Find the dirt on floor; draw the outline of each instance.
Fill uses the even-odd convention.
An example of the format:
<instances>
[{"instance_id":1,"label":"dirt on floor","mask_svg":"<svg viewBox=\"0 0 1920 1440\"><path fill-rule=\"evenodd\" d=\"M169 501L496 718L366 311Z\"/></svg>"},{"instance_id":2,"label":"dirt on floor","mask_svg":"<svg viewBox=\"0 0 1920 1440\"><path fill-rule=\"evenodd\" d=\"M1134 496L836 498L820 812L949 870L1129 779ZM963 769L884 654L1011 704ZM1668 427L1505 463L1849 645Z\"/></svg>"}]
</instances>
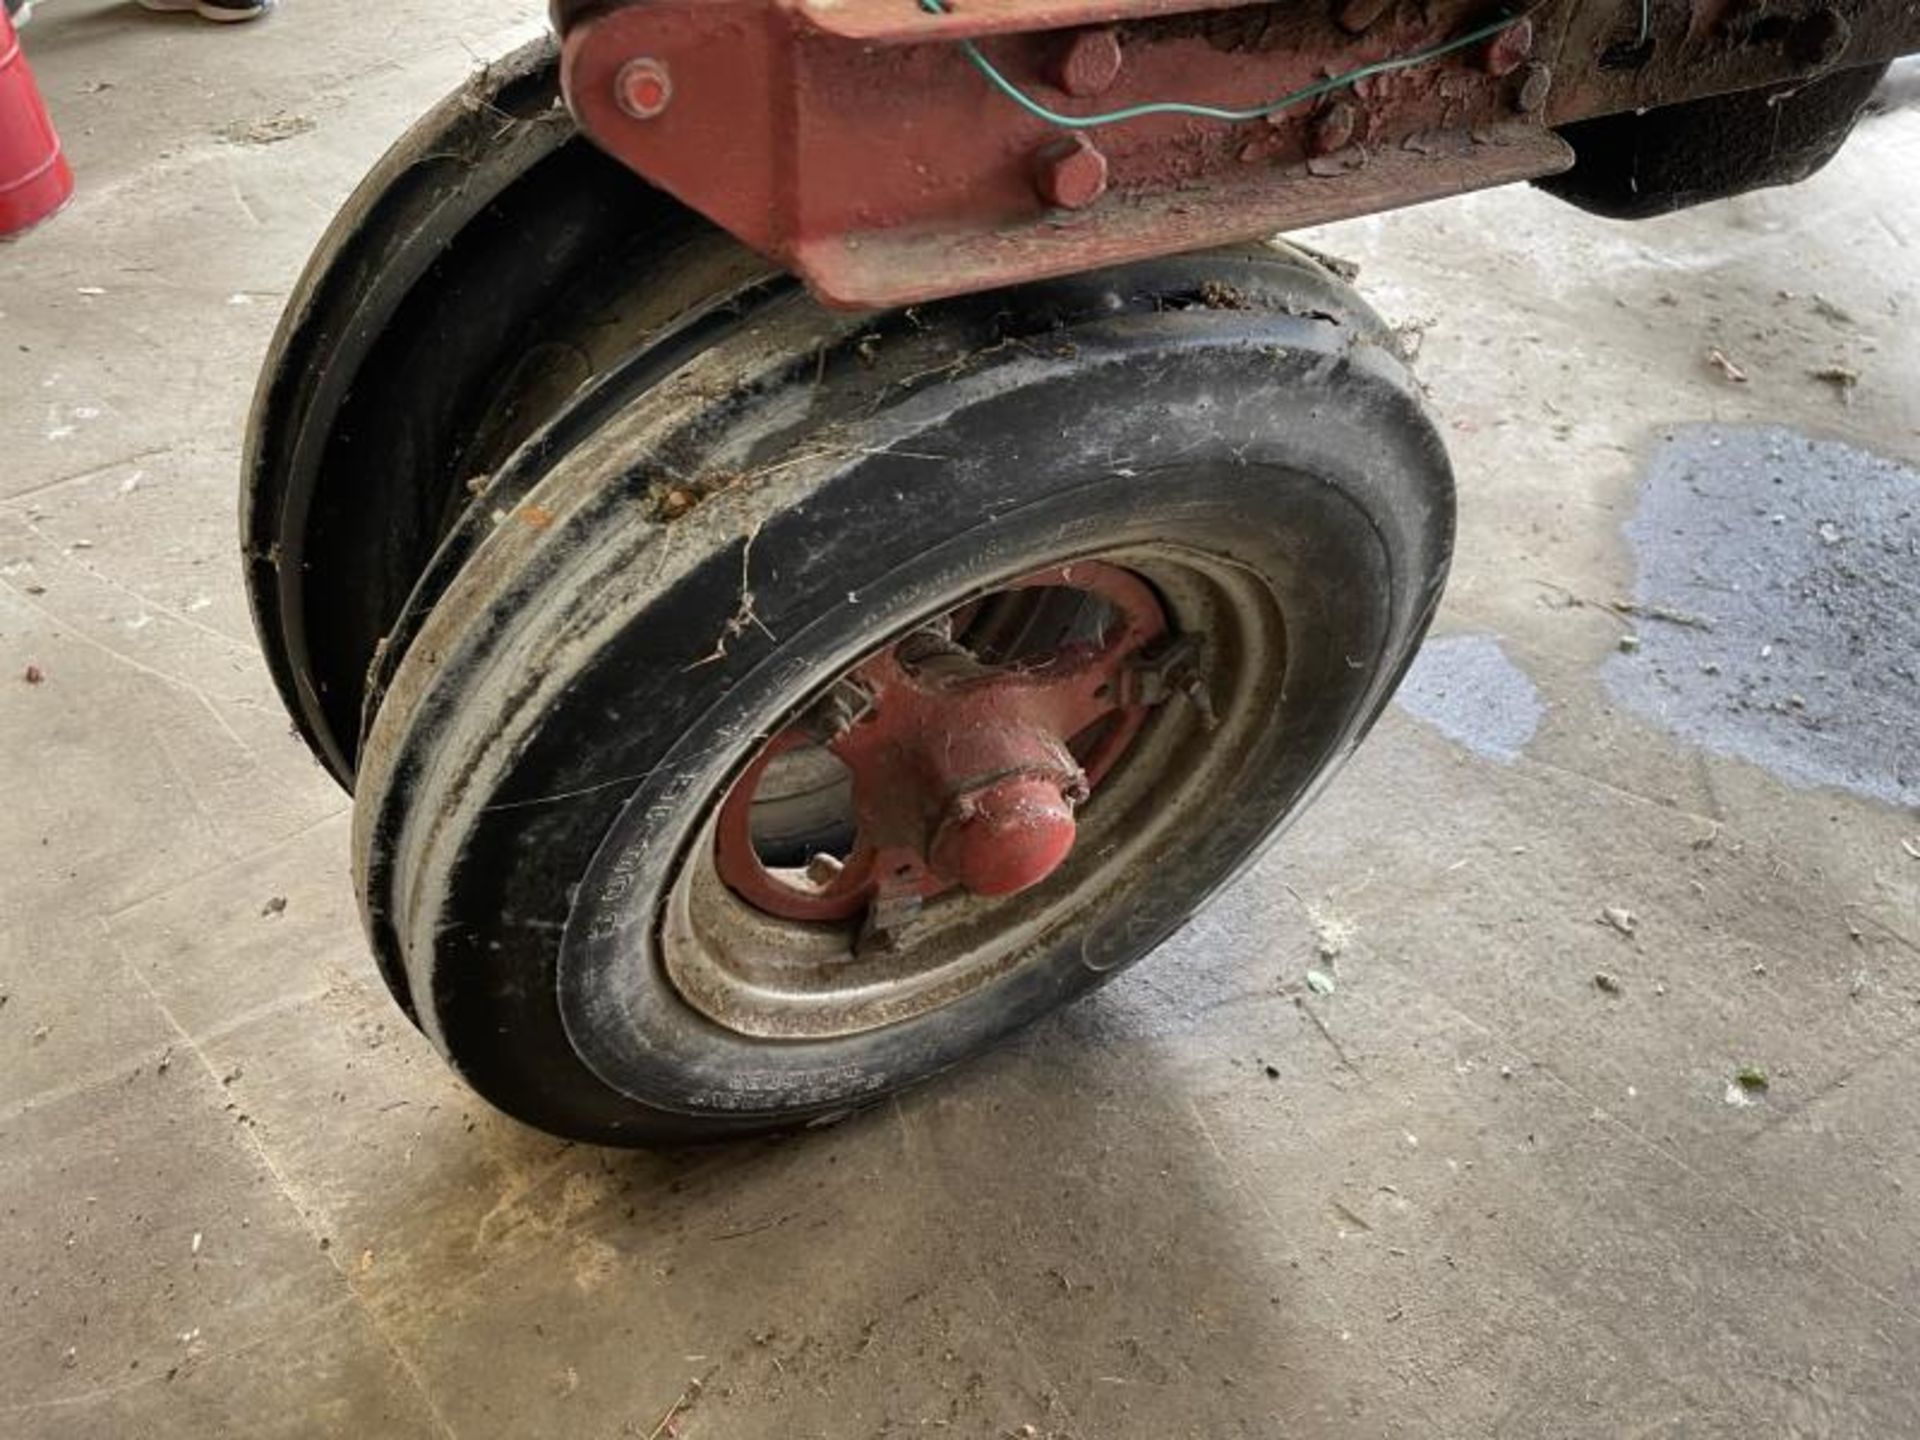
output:
<instances>
[{"instance_id":1,"label":"dirt on floor","mask_svg":"<svg viewBox=\"0 0 1920 1440\"><path fill-rule=\"evenodd\" d=\"M1920 465L1920 112L1879 116L1812 182L1635 226L1592 220L1522 187L1315 231L1387 317L1421 332L1420 370L1455 455L1463 510L1452 590L1405 699L1284 843L1147 963L1011 1048L875 1112L787 1141L664 1156L599 1152L533 1135L480 1106L390 1004L361 937L346 869L346 800L289 734L244 613L233 515L242 425L261 354L304 257L353 184L408 120L541 23L531 0L288 0L263 24L220 28L107 0L49 0L25 38L80 181L71 209L0 256L0 1026L0 1256L6 1273L0 1432L10 1436L865 1437L1887 1437L1919 1434L1920 819L1914 813L1915 467Z\"/></svg>"}]
</instances>

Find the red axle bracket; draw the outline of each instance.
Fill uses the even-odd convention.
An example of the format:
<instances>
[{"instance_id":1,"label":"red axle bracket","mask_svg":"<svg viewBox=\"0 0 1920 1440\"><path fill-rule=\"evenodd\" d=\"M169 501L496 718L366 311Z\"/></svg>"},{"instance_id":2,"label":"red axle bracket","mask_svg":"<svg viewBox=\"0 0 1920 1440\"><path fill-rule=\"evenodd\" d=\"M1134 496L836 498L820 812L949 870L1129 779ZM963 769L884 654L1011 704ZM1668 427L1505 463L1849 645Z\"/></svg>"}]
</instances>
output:
<instances>
[{"instance_id":1,"label":"red axle bracket","mask_svg":"<svg viewBox=\"0 0 1920 1440\"><path fill-rule=\"evenodd\" d=\"M826 303L853 308L893 306L1275 233L1555 172L1573 156L1553 128L1573 120L1785 81L1885 59L1920 45L1920 7L1895 0L1310 0L1295 4L1153 0L559 0L565 97L586 133L619 160L805 280ZM1041 111L1081 119L1167 101L1249 111L1309 88L1317 93L1270 114L1232 121L1164 111L1088 128L1063 127Z\"/></svg>"},{"instance_id":2,"label":"red axle bracket","mask_svg":"<svg viewBox=\"0 0 1920 1440\"><path fill-rule=\"evenodd\" d=\"M562 70L566 99L588 135L621 161L804 279L827 303L852 308L891 306L1239 239L1556 170L1571 159L1565 146L1517 108L1520 84L1478 49L1461 50L1423 67L1378 76L1329 103L1301 103L1280 115L1237 125L1164 114L1072 132L1030 112L993 85L959 42L976 40L987 63L1042 106L1082 114L1171 97L1244 108L1323 79L1332 70L1411 53L1499 15L1482 0L1437 0L1430 17L1386 15L1356 39L1324 12L1276 6L1220 8L1206 0L954 0L939 14L912 0L648 0L588 14L566 30Z\"/></svg>"}]
</instances>

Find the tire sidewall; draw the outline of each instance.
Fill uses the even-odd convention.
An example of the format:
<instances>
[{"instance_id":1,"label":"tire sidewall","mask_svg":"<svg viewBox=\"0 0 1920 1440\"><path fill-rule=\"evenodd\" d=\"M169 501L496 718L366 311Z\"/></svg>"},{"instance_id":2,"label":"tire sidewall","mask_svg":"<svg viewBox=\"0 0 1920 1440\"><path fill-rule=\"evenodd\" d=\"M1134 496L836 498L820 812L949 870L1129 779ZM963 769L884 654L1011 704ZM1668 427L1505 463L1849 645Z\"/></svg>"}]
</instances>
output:
<instances>
[{"instance_id":1,"label":"tire sidewall","mask_svg":"<svg viewBox=\"0 0 1920 1440\"><path fill-rule=\"evenodd\" d=\"M867 433L836 434L855 459L777 496L738 496L738 519L714 501L698 526L663 527L657 543L704 548L663 591L635 589L628 612L592 609L601 645L517 716L519 739L455 767L463 792L438 796L440 861L395 917L417 994L430 994L434 1034L458 1066L494 1101L549 1128L609 1138L754 1127L844 1109L954 1064L1095 985L1152 948L1255 857L1355 745L1382 707L1432 613L1451 540L1447 466L1394 360L1313 318L1207 316L1123 317L1076 333L1073 363L1006 362L877 416ZM1277 709L1263 756L1207 833L1104 902L1087 923L1042 938L1016 967L960 1000L918 1018L842 1039L766 1042L728 1031L685 1004L658 963L651 920L707 804L796 699L884 636L978 588L1073 556L1145 541L1186 545L1255 569L1272 584L1288 618L1286 702ZM541 651L579 652L585 611L548 611ZM633 778L579 794L583 774ZM614 582L612 572L571 582L587 592ZM926 456L946 459L930 482Z\"/></svg>"}]
</instances>

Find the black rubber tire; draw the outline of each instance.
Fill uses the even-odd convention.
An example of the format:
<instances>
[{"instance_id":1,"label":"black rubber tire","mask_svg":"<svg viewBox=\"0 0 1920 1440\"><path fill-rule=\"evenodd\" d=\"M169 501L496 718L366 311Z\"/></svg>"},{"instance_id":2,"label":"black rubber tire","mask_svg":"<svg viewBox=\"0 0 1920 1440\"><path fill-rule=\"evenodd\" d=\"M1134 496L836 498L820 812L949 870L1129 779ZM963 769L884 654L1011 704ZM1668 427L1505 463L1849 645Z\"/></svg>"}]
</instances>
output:
<instances>
[{"instance_id":1,"label":"black rubber tire","mask_svg":"<svg viewBox=\"0 0 1920 1440\"><path fill-rule=\"evenodd\" d=\"M1621 221L1645 219L1767 187L1798 183L1814 174L1838 152L1885 71L1884 64L1839 71L1755 90L1738 91L1640 112L1622 112L1562 127L1558 133L1573 147L1577 159L1571 169L1532 182L1549 193L1591 213ZM1813 11L1815 20L1831 20L1834 11Z\"/></svg>"},{"instance_id":2,"label":"black rubber tire","mask_svg":"<svg viewBox=\"0 0 1920 1440\"><path fill-rule=\"evenodd\" d=\"M545 36L482 70L408 130L357 188L321 240L292 294L262 371L249 428L241 494L241 528L249 599L262 649L289 712L317 757L351 789L371 674L387 665L407 602L462 512L492 508L491 495L476 506L469 488L486 482L523 441L651 333L680 319L681 303L707 305L723 276L686 276L683 253L690 245L742 277L768 268L739 248L715 255L707 223L606 156L580 135L559 97L557 46Z\"/></svg>"},{"instance_id":3,"label":"black rubber tire","mask_svg":"<svg viewBox=\"0 0 1920 1440\"><path fill-rule=\"evenodd\" d=\"M552 1132L609 1143L666 1143L789 1127L845 1111L947 1068L1095 986L1157 945L1259 852L1357 744L1389 698L1437 603L1451 550L1453 499L1445 452L1383 327L1345 287L1294 253L1263 249L1177 258L879 317L844 317L784 293L620 406L547 470L450 578L397 668L364 740L356 799L356 866L369 932L427 1034L480 1093L508 1112ZM1285 674L1219 704L1255 704L1258 740L1201 831L1107 892L1073 895L1074 921L1040 934L999 979L930 1014L835 1039L758 1041L709 1021L675 992L654 954L654 907L692 830L756 743L805 694L899 628L997 580L1125 544L1184 546L1256 577L1287 626Z\"/></svg>"}]
</instances>

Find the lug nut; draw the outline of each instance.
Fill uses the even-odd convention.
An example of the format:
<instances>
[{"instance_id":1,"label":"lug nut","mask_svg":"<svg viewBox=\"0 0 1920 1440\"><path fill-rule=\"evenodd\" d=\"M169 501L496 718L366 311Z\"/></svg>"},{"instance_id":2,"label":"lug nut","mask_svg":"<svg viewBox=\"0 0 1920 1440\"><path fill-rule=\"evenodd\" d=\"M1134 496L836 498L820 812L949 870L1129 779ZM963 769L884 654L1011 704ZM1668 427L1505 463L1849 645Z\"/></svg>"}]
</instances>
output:
<instances>
[{"instance_id":1,"label":"lug nut","mask_svg":"<svg viewBox=\"0 0 1920 1440\"><path fill-rule=\"evenodd\" d=\"M1544 108L1550 93L1553 79L1551 67L1544 62L1530 61L1523 67L1521 84L1514 98L1514 107L1518 113L1531 115L1539 112Z\"/></svg>"},{"instance_id":2,"label":"lug nut","mask_svg":"<svg viewBox=\"0 0 1920 1440\"><path fill-rule=\"evenodd\" d=\"M1529 58L1533 43L1533 28L1530 20L1523 19L1496 34L1488 44L1483 56L1483 64L1486 71L1498 78L1512 73Z\"/></svg>"},{"instance_id":3,"label":"lug nut","mask_svg":"<svg viewBox=\"0 0 1920 1440\"><path fill-rule=\"evenodd\" d=\"M615 82L615 96L619 108L633 119L644 120L656 117L666 109L672 97L671 77L665 63L648 57L640 57L628 61L618 72Z\"/></svg>"},{"instance_id":4,"label":"lug nut","mask_svg":"<svg viewBox=\"0 0 1920 1440\"><path fill-rule=\"evenodd\" d=\"M1110 28L1099 28L1076 32L1056 54L1048 72L1050 83L1069 96L1088 97L1102 94L1116 82L1123 65L1123 56L1117 32Z\"/></svg>"},{"instance_id":5,"label":"lug nut","mask_svg":"<svg viewBox=\"0 0 1920 1440\"><path fill-rule=\"evenodd\" d=\"M1040 197L1050 206L1067 209L1080 209L1092 204L1105 193L1109 176L1107 159L1083 134L1051 143L1036 153L1035 184Z\"/></svg>"}]
</instances>

